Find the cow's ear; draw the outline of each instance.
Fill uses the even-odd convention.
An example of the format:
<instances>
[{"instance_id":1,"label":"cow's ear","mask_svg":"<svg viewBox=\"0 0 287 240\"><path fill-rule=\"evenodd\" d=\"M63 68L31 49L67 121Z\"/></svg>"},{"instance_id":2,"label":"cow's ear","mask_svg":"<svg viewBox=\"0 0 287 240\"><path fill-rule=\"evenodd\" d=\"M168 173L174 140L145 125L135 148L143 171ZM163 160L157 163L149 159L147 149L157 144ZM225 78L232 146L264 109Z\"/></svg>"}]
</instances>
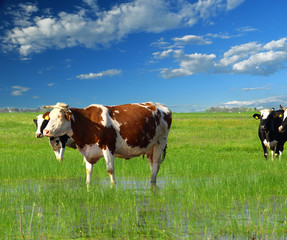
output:
<instances>
[{"instance_id":1,"label":"cow's ear","mask_svg":"<svg viewBox=\"0 0 287 240\"><path fill-rule=\"evenodd\" d=\"M283 113L278 113L274 116L276 117L283 118Z\"/></svg>"},{"instance_id":2,"label":"cow's ear","mask_svg":"<svg viewBox=\"0 0 287 240\"><path fill-rule=\"evenodd\" d=\"M68 111L65 113L65 118L69 121L70 121L72 117L72 113Z\"/></svg>"},{"instance_id":3,"label":"cow's ear","mask_svg":"<svg viewBox=\"0 0 287 240\"><path fill-rule=\"evenodd\" d=\"M254 118L257 120L260 119L260 114L254 114L253 117Z\"/></svg>"},{"instance_id":4,"label":"cow's ear","mask_svg":"<svg viewBox=\"0 0 287 240\"><path fill-rule=\"evenodd\" d=\"M43 114L43 119L47 120L48 122L50 120L49 113L51 112L45 112L47 113Z\"/></svg>"}]
</instances>

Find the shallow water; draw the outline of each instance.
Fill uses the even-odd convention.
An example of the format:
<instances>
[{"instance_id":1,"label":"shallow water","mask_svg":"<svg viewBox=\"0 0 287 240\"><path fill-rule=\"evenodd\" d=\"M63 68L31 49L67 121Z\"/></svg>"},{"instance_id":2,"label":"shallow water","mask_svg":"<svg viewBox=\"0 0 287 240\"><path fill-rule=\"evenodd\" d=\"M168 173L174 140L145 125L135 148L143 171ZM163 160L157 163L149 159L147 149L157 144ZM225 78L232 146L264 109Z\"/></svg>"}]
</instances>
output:
<instances>
[{"instance_id":1,"label":"shallow water","mask_svg":"<svg viewBox=\"0 0 287 240\"><path fill-rule=\"evenodd\" d=\"M88 191L81 179L49 179L38 181L25 181L17 184L0 186L1 200L8 218L0 225L0 229L6 239L16 238L20 239L24 238L33 239L56 239L60 237L67 239L87 238L100 239L150 239L154 238L175 239L285 239L286 235L281 233L277 234L277 229L286 227L286 202L285 198L270 196L263 202L259 202L255 199L244 200L236 199L225 207L216 205L225 204L212 201L203 202L193 199L187 199L187 195L181 192L190 188L183 187L187 181L169 178L159 178L156 186L151 186L149 182L145 179L122 178L118 177L116 185L111 185L109 179L101 179L95 177ZM262 228L270 228L267 234L262 232ZM242 231L241 228L249 231Z\"/></svg>"}]
</instances>

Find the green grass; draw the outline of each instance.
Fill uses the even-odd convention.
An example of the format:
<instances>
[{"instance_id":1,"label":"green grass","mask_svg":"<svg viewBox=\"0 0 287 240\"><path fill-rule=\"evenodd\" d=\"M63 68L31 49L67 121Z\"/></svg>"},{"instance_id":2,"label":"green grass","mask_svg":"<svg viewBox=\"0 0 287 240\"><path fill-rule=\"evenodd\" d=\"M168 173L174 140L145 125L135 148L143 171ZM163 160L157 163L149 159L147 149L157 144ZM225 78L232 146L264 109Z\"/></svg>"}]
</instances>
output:
<instances>
[{"instance_id":1,"label":"green grass","mask_svg":"<svg viewBox=\"0 0 287 240\"><path fill-rule=\"evenodd\" d=\"M209 113L173 114L173 122L168 141L167 155L159 170L157 186L150 186L149 181L150 173L148 161L141 157L129 160L117 159L115 163L116 186L111 187L103 158L95 165L91 187L88 192L85 183L85 168L82 155L76 150L66 148L64 163L57 162L47 138L35 139L35 127L32 120L37 114L0 114L0 239L287 239L287 202L286 198L287 188L287 152L284 152L281 160L277 159L273 161L264 159L261 144L257 135L258 123L252 117L253 113L231 114L213 114Z\"/></svg>"}]
</instances>

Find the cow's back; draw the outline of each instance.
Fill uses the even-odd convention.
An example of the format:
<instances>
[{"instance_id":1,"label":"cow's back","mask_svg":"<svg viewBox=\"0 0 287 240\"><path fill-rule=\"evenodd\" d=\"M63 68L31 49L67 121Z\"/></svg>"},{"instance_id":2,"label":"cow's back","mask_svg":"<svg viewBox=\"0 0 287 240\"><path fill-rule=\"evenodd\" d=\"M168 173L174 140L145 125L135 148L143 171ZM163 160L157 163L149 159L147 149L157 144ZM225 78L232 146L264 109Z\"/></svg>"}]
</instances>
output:
<instances>
[{"instance_id":1,"label":"cow's back","mask_svg":"<svg viewBox=\"0 0 287 240\"><path fill-rule=\"evenodd\" d=\"M162 105L151 103L143 103L139 104L130 104L107 107L110 111L110 115L114 122L120 135L127 143L130 147L134 147L145 148L151 143L151 141L158 137L158 135L162 135L164 131L168 131L170 127L171 123L171 114L168 108Z\"/></svg>"}]
</instances>

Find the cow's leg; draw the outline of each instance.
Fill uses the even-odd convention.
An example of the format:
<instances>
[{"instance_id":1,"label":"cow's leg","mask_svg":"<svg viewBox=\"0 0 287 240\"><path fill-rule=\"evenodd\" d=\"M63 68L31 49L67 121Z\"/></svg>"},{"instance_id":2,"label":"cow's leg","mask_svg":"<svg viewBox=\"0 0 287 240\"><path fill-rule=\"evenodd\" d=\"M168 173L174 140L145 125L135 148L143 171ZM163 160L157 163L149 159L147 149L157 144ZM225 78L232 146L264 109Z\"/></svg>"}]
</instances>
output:
<instances>
[{"instance_id":1,"label":"cow's leg","mask_svg":"<svg viewBox=\"0 0 287 240\"><path fill-rule=\"evenodd\" d=\"M160 167L161 161L161 156L163 153L166 147L166 141L162 141L164 142L155 145L153 149L153 153L152 160L149 159L151 167L151 177L150 182L151 184L155 184L156 182L157 173L158 173Z\"/></svg>"},{"instance_id":2,"label":"cow's leg","mask_svg":"<svg viewBox=\"0 0 287 240\"><path fill-rule=\"evenodd\" d=\"M65 153L65 148L61 147L59 151L58 160L63 161L64 151Z\"/></svg>"},{"instance_id":3,"label":"cow's leg","mask_svg":"<svg viewBox=\"0 0 287 240\"><path fill-rule=\"evenodd\" d=\"M58 159L58 151L54 151L54 153L56 157L57 161Z\"/></svg>"},{"instance_id":4,"label":"cow's leg","mask_svg":"<svg viewBox=\"0 0 287 240\"><path fill-rule=\"evenodd\" d=\"M279 160L281 160L281 158L284 148L284 143L281 143L277 145L276 151L276 153L278 149L278 151Z\"/></svg>"},{"instance_id":5,"label":"cow's leg","mask_svg":"<svg viewBox=\"0 0 287 240\"><path fill-rule=\"evenodd\" d=\"M270 147L271 153L271 157L273 161L274 159L274 148L276 147Z\"/></svg>"},{"instance_id":6,"label":"cow's leg","mask_svg":"<svg viewBox=\"0 0 287 240\"><path fill-rule=\"evenodd\" d=\"M280 153L282 148L281 144L282 145L279 141L276 147L275 156L275 157L279 157L280 159Z\"/></svg>"},{"instance_id":7,"label":"cow's leg","mask_svg":"<svg viewBox=\"0 0 287 240\"><path fill-rule=\"evenodd\" d=\"M89 185L91 181L93 168L93 164L89 163L86 159L84 159L86 164L86 184L87 184Z\"/></svg>"},{"instance_id":8,"label":"cow's leg","mask_svg":"<svg viewBox=\"0 0 287 240\"><path fill-rule=\"evenodd\" d=\"M268 151L264 143L262 142L264 141L261 141L264 152L264 156L267 160L268 156Z\"/></svg>"},{"instance_id":9,"label":"cow's leg","mask_svg":"<svg viewBox=\"0 0 287 240\"><path fill-rule=\"evenodd\" d=\"M103 149L103 153L106 163L106 168L108 173L110 177L111 183L113 184L117 182L115 182L114 171L114 156L110 151L108 148L104 150Z\"/></svg>"}]
</instances>

